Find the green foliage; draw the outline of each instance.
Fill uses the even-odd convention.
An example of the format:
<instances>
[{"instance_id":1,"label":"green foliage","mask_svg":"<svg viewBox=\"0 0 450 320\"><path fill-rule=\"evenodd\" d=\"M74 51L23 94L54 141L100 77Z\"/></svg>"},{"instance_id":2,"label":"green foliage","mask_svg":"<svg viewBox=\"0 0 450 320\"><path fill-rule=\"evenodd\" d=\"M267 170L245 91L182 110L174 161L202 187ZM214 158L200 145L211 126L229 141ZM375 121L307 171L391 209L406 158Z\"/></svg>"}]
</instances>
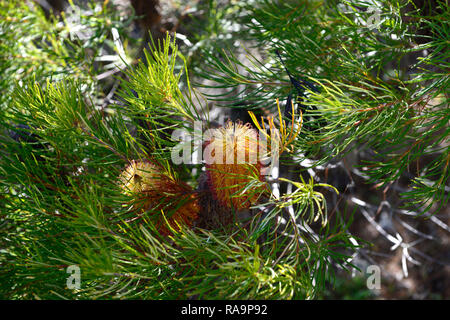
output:
<instances>
[{"instance_id":1,"label":"green foliage","mask_svg":"<svg viewBox=\"0 0 450 320\"><path fill-rule=\"evenodd\" d=\"M355 300L363 300L372 299L376 298L373 292L367 288L366 282L366 278L362 276L358 276L351 279L341 278L337 278L333 290L329 289L325 289L322 299L332 299Z\"/></svg>"},{"instance_id":2,"label":"green foliage","mask_svg":"<svg viewBox=\"0 0 450 320\"><path fill-rule=\"evenodd\" d=\"M342 263L347 256L334 252L334 248L348 242L349 235L336 229L326 231L326 240L308 239L299 234L295 219L291 219L282 229L276 226L278 217L284 215L280 206L276 206L262 220L258 215L252 218L250 229L239 227L233 234L196 230L186 230L169 238L160 237L152 221L144 217L139 223L130 222L133 212L128 211L126 196L122 194L117 184L120 171L128 160L143 157L157 149L158 145L145 146L137 141L127 128L139 128L151 138L161 138L160 131L144 127L160 120L155 115L185 117L194 117L186 106L190 106L172 83L173 64L167 63L170 49L177 51L168 38L153 59L148 56L148 68L141 64L130 71L130 79L125 88L133 87L137 97L129 100L125 106L119 105L107 116L83 96L78 82L68 80L43 87L29 83L16 90L8 119L1 125L10 130L18 130L9 123L26 123L37 141L29 144L23 141L16 141L7 136L2 137L1 173L5 207L3 219L13 226L20 223L20 230L10 228L4 240L6 249L2 261L6 271L1 276L15 281L11 288L3 287L5 296L20 298L65 298L130 297L168 299L194 297L211 298L312 298L330 276L327 267L330 258ZM68 292L63 281L65 268L73 263L82 269L83 288L77 293ZM308 207L308 197L295 199ZM142 117L143 111L152 115L151 120ZM266 234L267 240L261 242L262 234ZM296 231L292 238L287 236ZM14 287L14 294L8 293Z\"/></svg>"},{"instance_id":3,"label":"green foliage","mask_svg":"<svg viewBox=\"0 0 450 320\"><path fill-rule=\"evenodd\" d=\"M0 39L0 71L2 75L0 82L3 94L0 98L0 113L10 101L10 95L16 86L20 86L29 79L41 83L45 83L46 79L59 81L67 77L81 80L83 84L83 91L94 99L100 92L96 77L114 67L98 60L105 50L112 54L116 49L110 37L112 27L117 29L121 34L130 22L120 18L114 8L106 4L100 5L94 2L89 2L84 10L71 3L70 10L61 13L62 17L59 19L53 16L46 17L43 10L36 4L17 0L9 1L1 1L0 3Z\"/></svg>"},{"instance_id":4,"label":"green foliage","mask_svg":"<svg viewBox=\"0 0 450 320\"><path fill-rule=\"evenodd\" d=\"M378 7L380 20L373 26L367 25L374 13L367 1L329 1L266 1L246 5L240 23L246 27L241 33L241 39L251 39L258 47L258 52L266 52L262 59L255 57L253 48L241 52L234 50L204 51L208 61L197 74L216 83L207 88L228 89L217 94L210 93L208 97L230 107L263 108L276 112L275 99L285 97L292 91L286 72L274 53L279 50L287 67L296 76L305 78L320 88L320 92L306 90L308 97L303 103L305 123L303 130L296 140L294 153L297 163L308 157L316 157L316 166L354 150L372 149L376 156L362 167L363 174L367 175L370 181L385 186L397 180L406 172L413 174L412 189L403 195L407 203L418 206L421 212L428 211L434 203L439 203L438 210L448 203L448 196L450 147L448 143L450 114L448 110L448 98L449 76L447 72L449 55L447 49L450 28L449 10L447 1L437 1L432 15L427 15L411 1L382 1ZM419 159L427 154L436 158L423 167L419 167ZM405 59L413 59L413 64L405 66ZM284 161L291 161L291 155ZM236 99L243 102L237 105Z\"/></svg>"},{"instance_id":5,"label":"green foliage","mask_svg":"<svg viewBox=\"0 0 450 320\"><path fill-rule=\"evenodd\" d=\"M148 299L309 299L321 297L327 285L334 282L335 268L352 269L351 255L359 247L348 231L352 218L339 212L333 218L327 211L324 187L334 191L334 187L300 177L267 182L252 180L241 192L259 190L264 184L268 191L272 183L290 183L296 190L278 197L268 193L251 210L248 220L236 221L228 230L181 229L166 237L160 235L150 214L162 214L153 208L138 220L130 205L132 198L121 191L118 176L131 160L154 159L166 169L195 186L198 178L189 165L173 168L169 153L178 142L171 138L174 129L192 130L193 122L208 119L208 102L213 101L234 106L240 103L247 109L266 109L276 114L276 97L281 99L293 90L275 51L280 50L288 70L314 83L321 91L308 91L301 129L280 162L300 163L307 156L317 158L316 165L341 156L353 148L372 148L377 156L362 169L372 180L384 184L394 181L424 155L436 155L435 159L414 173L414 190L405 193L404 199L423 206L425 212L434 202L444 206L448 200L449 161L448 130L448 53L444 50L448 40L448 5L441 0L435 15L425 17L419 9L404 11L408 2L382 0L380 24L376 30L360 24L370 18L370 13L359 9L368 5L357 1L332 2L314 1L274 1L262 0L250 5L233 3L227 12L243 27L226 42L206 35L221 33L221 25L211 17L205 34L200 35L203 63L196 63L193 54L187 60L169 36L145 54L146 61L127 65L127 70L117 78L119 101L104 108L100 83L112 66L96 65L95 58L101 50L119 50L108 37L113 27L119 30L127 25L105 4L82 18L80 23L94 28L87 39L71 40L66 20L46 19L42 12L19 2L0 2L0 13L9 18L2 20L0 27L1 80L0 121L0 296L7 299L120 299L125 298ZM385 74L385 65L426 48L430 53L409 70L393 67L393 73ZM188 70L192 66L196 77L213 81L211 88L226 89L225 94L203 96L190 85ZM257 57L248 49L249 66L227 45L239 37L256 45L264 56ZM81 271L81 289L67 289L67 266L78 265ZM416 33L421 28L430 34L417 45Z\"/></svg>"}]
</instances>

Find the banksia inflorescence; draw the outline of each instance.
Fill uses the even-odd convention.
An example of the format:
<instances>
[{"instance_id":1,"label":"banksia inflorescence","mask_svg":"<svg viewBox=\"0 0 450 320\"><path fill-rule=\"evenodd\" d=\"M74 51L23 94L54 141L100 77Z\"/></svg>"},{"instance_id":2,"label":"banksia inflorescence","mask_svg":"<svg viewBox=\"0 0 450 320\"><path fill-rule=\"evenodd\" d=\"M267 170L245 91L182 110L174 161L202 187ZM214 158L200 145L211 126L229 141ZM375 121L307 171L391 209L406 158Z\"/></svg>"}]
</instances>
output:
<instances>
[{"instance_id":1,"label":"banksia inflorescence","mask_svg":"<svg viewBox=\"0 0 450 320\"><path fill-rule=\"evenodd\" d=\"M151 215L155 220L155 226L163 236L171 234L170 229L179 230L182 225L191 226L198 217L199 209L198 201L191 187L182 181L177 180L167 173L158 165L148 160L132 160L120 176L120 184L123 192L133 197L133 208L140 212L135 218L136 219L146 214Z\"/></svg>"},{"instance_id":2,"label":"banksia inflorescence","mask_svg":"<svg viewBox=\"0 0 450 320\"><path fill-rule=\"evenodd\" d=\"M221 205L231 209L241 210L247 209L256 202L263 191L263 178L262 171L264 167L262 163L261 159L266 156L266 145L259 140L258 131L252 128L250 124L235 123L228 121L222 128L208 130L206 136L205 159L209 186L214 197ZM252 187L248 186L253 183Z\"/></svg>"},{"instance_id":3,"label":"banksia inflorescence","mask_svg":"<svg viewBox=\"0 0 450 320\"><path fill-rule=\"evenodd\" d=\"M234 217L234 212L247 209L256 203L262 193L266 191L263 175L264 166L261 160L266 156L267 150L265 143L259 140L258 131L252 128L250 124L234 123L230 121L220 128L208 130L206 134L205 154L206 172L201 175L199 181L199 186L196 192L188 185L182 181L176 179L157 164L148 160L132 160L120 176L120 184L123 192L133 197L132 208L138 213L130 220L135 220L145 216L150 216L155 219L155 226L163 236L171 234L170 229L179 230L183 226L215 229L232 224Z\"/></svg>"}]
</instances>

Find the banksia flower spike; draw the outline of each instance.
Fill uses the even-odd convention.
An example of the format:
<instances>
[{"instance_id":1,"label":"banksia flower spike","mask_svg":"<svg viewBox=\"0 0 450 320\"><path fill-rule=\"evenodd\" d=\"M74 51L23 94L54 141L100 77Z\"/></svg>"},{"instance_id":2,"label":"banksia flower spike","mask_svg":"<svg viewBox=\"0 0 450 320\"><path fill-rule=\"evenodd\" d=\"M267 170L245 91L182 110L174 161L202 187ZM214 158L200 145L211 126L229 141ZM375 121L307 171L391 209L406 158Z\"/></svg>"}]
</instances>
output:
<instances>
[{"instance_id":1,"label":"banksia flower spike","mask_svg":"<svg viewBox=\"0 0 450 320\"><path fill-rule=\"evenodd\" d=\"M183 182L176 179L166 172L159 166L147 160L132 160L120 176L120 184L124 193L133 196L133 208L141 212L134 220L147 213L155 219L155 225L161 235L170 235L170 228L179 231L182 225L191 226L198 216L199 208L198 201L191 187Z\"/></svg>"},{"instance_id":2,"label":"banksia flower spike","mask_svg":"<svg viewBox=\"0 0 450 320\"><path fill-rule=\"evenodd\" d=\"M259 141L259 136L257 131L251 127L248 123L244 125L240 122L234 123L229 121L221 128L208 130L206 134L205 160L206 164L209 185L212 192L216 199L221 205L239 210L248 208L257 201L263 190L262 187L263 183L257 183L264 181L262 173L263 167L261 159L266 153L265 144ZM255 188L247 188L252 181L256 182Z\"/></svg>"}]
</instances>

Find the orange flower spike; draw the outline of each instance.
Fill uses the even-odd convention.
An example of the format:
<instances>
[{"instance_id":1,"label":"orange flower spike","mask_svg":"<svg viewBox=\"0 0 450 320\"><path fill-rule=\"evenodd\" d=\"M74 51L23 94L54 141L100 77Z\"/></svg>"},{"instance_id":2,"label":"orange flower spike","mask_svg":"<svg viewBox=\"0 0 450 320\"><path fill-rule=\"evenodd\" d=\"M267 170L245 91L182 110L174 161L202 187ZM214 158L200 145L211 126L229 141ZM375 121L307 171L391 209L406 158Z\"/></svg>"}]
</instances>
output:
<instances>
[{"instance_id":1,"label":"orange flower spike","mask_svg":"<svg viewBox=\"0 0 450 320\"><path fill-rule=\"evenodd\" d=\"M146 160L138 161L132 160L119 177L121 187L124 193L133 196L136 207L144 212L148 212L152 215L159 215L156 219L156 226L162 235L167 235L171 233L167 225L168 223L173 230L180 230L181 225L191 226L198 216L199 208L198 202L189 185L175 179L163 171L163 169L155 164ZM162 209L166 212L170 213L170 217L165 217L160 214Z\"/></svg>"},{"instance_id":2,"label":"orange flower spike","mask_svg":"<svg viewBox=\"0 0 450 320\"><path fill-rule=\"evenodd\" d=\"M244 188L252 179L251 175L256 176L261 181L265 181L261 175L262 165L258 158L258 151L260 156L265 153L265 148L260 143L258 139L258 132L254 129L248 123L244 125L239 122L235 123L228 121L223 128L209 130L206 138L208 141L205 151L205 158L209 184L215 198L223 205L227 207L232 207L239 210L248 208L258 200L259 193L251 193Z\"/></svg>"}]
</instances>

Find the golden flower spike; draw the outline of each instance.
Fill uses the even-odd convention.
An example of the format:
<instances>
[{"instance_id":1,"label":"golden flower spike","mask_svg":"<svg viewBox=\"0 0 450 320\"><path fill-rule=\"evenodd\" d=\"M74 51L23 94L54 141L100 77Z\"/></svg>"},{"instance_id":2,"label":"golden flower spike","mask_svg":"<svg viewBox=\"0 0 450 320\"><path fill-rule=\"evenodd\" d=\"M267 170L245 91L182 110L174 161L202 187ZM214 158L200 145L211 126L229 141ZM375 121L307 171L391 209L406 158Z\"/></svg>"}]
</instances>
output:
<instances>
[{"instance_id":1,"label":"golden flower spike","mask_svg":"<svg viewBox=\"0 0 450 320\"><path fill-rule=\"evenodd\" d=\"M262 155L266 153L265 146L260 144L259 139L258 132L248 123L244 125L240 122L235 123L228 121L223 127L209 130L206 136L207 144L205 148L205 158L209 185L212 192L216 199L224 206L239 210L248 208L255 203L263 191L262 187L264 179L261 172L263 166L260 160ZM253 187L248 187L250 183Z\"/></svg>"},{"instance_id":2,"label":"golden flower spike","mask_svg":"<svg viewBox=\"0 0 450 320\"><path fill-rule=\"evenodd\" d=\"M133 197L133 208L142 212L140 214L128 221L129 222L137 219L150 212L153 217L156 217L156 227L162 235L168 235L172 233L169 229L180 230L182 225L192 226L198 216L199 208L198 201L191 187L185 183L177 180L167 173L159 166L147 160L132 160L119 177L120 185L124 193Z\"/></svg>"}]
</instances>

